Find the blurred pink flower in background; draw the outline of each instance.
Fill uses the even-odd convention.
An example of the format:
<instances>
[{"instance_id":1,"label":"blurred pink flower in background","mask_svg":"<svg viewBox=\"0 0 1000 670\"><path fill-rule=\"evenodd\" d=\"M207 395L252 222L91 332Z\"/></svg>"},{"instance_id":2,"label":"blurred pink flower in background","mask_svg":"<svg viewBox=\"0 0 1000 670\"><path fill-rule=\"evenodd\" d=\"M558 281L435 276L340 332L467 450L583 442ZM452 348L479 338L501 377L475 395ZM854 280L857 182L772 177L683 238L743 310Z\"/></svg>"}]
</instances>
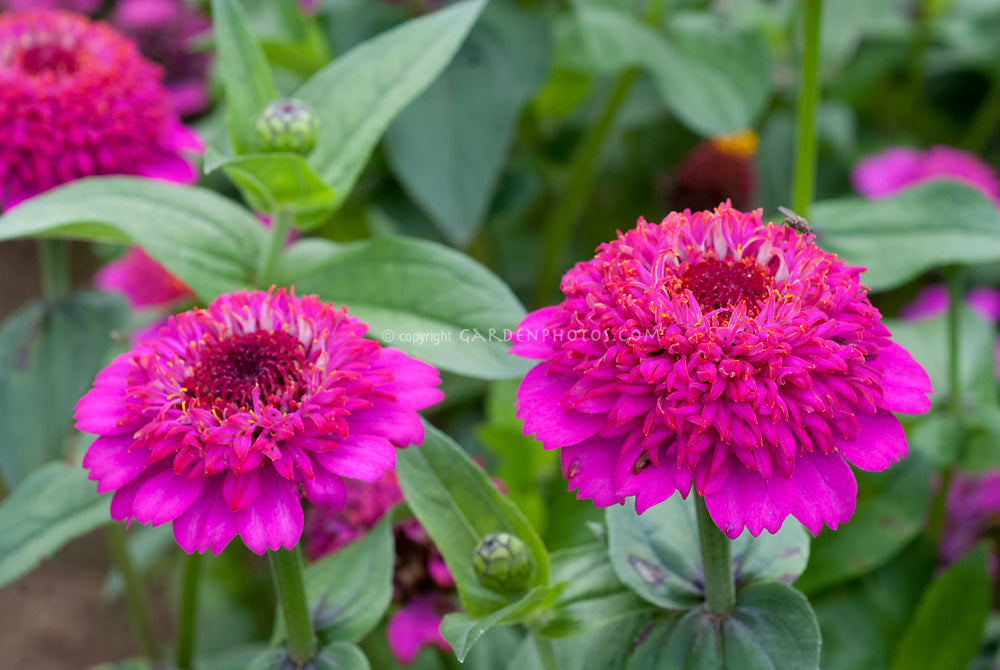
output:
<instances>
[{"instance_id":1,"label":"blurred pink flower in background","mask_svg":"<svg viewBox=\"0 0 1000 670\"><path fill-rule=\"evenodd\" d=\"M109 18L110 24L122 34L134 40L145 57L161 66L164 71L164 83L168 90L175 109L182 117L202 112L209 104L208 74L211 60L210 52L197 44L198 40L210 36L211 24L208 18L185 0L120 0Z\"/></svg>"},{"instance_id":2,"label":"blurred pink flower in background","mask_svg":"<svg viewBox=\"0 0 1000 670\"><path fill-rule=\"evenodd\" d=\"M197 170L182 154L201 151L204 145L194 132L181 124L162 82L159 68L143 59L133 43L102 23L91 22L83 16L63 11L27 11L0 15L0 104L6 112L0 116L0 202L5 209L63 183L94 175L136 175L178 182L196 182Z\"/></svg>"},{"instance_id":3,"label":"blurred pink flower in background","mask_svg":"<svg viewBox=\"0 0 1000 670\"><path fill-rule=\"evenodd\" d=\"M393 602L400 607L390 616L387 628L387 639L390 650L400 663L408 664L414 661L421 648L434 645L446 652L451 650L439 630L444 615L457 609L454 603L455 582L441 555L418 520L412 518L394 525L396 554L393 583L394 587ZM343 511L312 508L307 513L305 528L305 553L309 559L316 560L362 537L398 504L404 501L395 472L390 472L376 482L346 481L347 497Z\"/></svg>"},{"instance_id":4,"label":"blurred pink flower in background","mask_svg":"<svg viewBox=\"0 0 1000 670\"><path fill-rule=\"evenodd\" d=\"M957 473L952 479L947 492L946 512L939 545L939 552L942 562L947 565L956 561L975 546L986 532L993 528L1000 526L1000 469L973 474ZM997 568L996 559L991 557L991 564L994 572Z\"/></svg>"},{"instance_id":5,"label":"blurred pink flower in background","mask_svg":"<svg viewBox=\"0 0 1000 670\"><path fill-rule=\"evenodd\" d=\"M121 257L111 261L98 271L94 278L94 284L100 289L125 295L131 305L137 308L167 305L193 298L193 293L185 284L150 257L141 247L131 246Z\"/></svg>"},{"instance_id":6,"label":"blurred pink flower in background","mask_svg":"<svg viewBox=\"0 0 1000 670\"><path fill-rule=\"evenodd\" d=\"M994 170L978 156L949 146L937 145L925 151L904 147L894 147L859 161L852 170L851 179L852 185L859 194L872 199L887 197L922 182L937 180L949 180L956 181L977 189L1000 206L1000 183Z\"/></svg>"},{"instance_id":7,"label":"blurred pink flower in background","mask_svg":"<svg viewBox=\"0 0 1000 670\"><path fill-rule=\"evenodd\" d=\"M58 9L85 14L89 14L98 11L104 0L0 0L0 9L11 12L35 9Z\"/></svg>"}]
</instances>

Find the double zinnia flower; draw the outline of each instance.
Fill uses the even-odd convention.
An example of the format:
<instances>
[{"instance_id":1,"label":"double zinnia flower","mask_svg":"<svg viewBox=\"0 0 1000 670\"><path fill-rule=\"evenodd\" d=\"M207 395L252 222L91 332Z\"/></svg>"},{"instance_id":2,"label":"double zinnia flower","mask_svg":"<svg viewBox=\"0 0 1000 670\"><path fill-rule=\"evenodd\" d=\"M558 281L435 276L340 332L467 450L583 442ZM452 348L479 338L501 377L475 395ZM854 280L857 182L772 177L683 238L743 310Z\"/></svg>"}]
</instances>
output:
<instances>
[{"instance_id":1,"label":"double zinnia flower","mask_svg":"<svg viewBox=\"0 0 1000 670\"><path fill-rule=\"evenodd\" d=\"M595 259L577 264L562 280L563 303L530 313L515 332L513 353L542 361L526 375L518 393L518 416L546 448L558 448L569 487L602 508L633 497L640 513L678 492L686 497L692 488L704 498L713 519L728 536L777 530L791 514L814 533L847 521L855 509L857 484L848 462L864 470L882 470L907 453L904 431L892 412L920 413L929 410L930 381L922 368L889 336L858 277L863 269L848 266L790 228L761 222L761 212L743 213L724 203L713 212L671 213L660 225L644 222L599 249Z\"/></svg>"}]
</instances>

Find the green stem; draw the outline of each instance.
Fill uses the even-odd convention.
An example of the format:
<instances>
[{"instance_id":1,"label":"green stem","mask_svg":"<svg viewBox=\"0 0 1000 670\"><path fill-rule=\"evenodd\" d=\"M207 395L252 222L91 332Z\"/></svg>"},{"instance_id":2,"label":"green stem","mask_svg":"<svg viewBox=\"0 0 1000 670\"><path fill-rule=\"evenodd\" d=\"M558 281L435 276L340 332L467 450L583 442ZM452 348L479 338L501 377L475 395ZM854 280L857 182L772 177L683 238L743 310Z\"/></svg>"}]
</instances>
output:
<instances>
[{"instance_id":1,"label":"green stem","mask_svg":"<svg viewBox=\"0 0 1000 670\"><path fill-rule=\"evenodd\" d=\"M640 71L631 68L619 76L598 120L587 132L573 157L569 179L563 196L542 225L543 234L541 259L534 299L536 306L546 303L554 285L558 284L561 256L565 243L569 238L590 194L597 160L617 114Z\"/></svg>"},{"instance_id":2,"label":"green stem","mask_svg":"<svg viewBox=\"0 0 1000 670\"><path fill-rule=\"evenodd\" d=\"M618 77L601 114L596 123L590 127L573 156L566 189L562 197L542 225L543 236L541 258L533 301L536 306L546 304L553 286L558 284L560 273L560 260L563 249L590 195L597 161L617 115L639 73L637 68L628 69ZM659 22L667 0L651 0L644 17L645 23L656 26Z\"/></svg>"},{"instance_id":3,"label":"green stem","mask_svg":"<svg viewBox=\"0 0 1000 670\"><path fill-rule=\"evenodd\" d=\"M183 577L183 586L180 609L178 619L178 628L176 644L176 665L179 670L188 670L192 666L198 591L201 562L201 554L193 553L186 560Z\"/></svg>"},{"instance_id":4,"label":"green stem","mask_svg":"<svg viewBox=\"0 0 1000 670\"><path fill-rule=\"evenodd\" d=\"M535 644L544 670L559 670L551 640L542 637L536 633L534 635Z\"/></svg>"},{"instance_id":5,"label":"green stem","mask_svg":"<svg viewBox=\"0 0 1000 670\"><path fill-rule=\"evenodd\" d=\"M962 148L973 153L981 153L986 147L1000 125L1000 83L994 81L970 123L961 143Z\"/></svg>"},{"instance_id":6,"label":"green stem","mask_svg":"<svg viewBox=\"0 0 1000 670\"><path fill-rule=\"evenodd\" d=\"M297 546L291 550L268 551L268 555L288 636L287 648L290 659L295 663L304 664L316 656L317 642L310 615L303 581L301 549Z\"/></svg>"},{"instance_id":7,"label":"green stem","mask_svg":"<svg viewBox=\"0 0 1000 670\"><path fill-rule=\"evenodd\" d=\"M122 575L124 582L126 604L134 632L144 655L151 660L159 660L161 655L154 631L147 597L143 586L135 569L128 551L124 527L119 522L106 525L106 536L112 562Z\"/></svg>"},{"instance_id":8,"label":"green stem","mask_svg":"<svg viewBox=\"0 0 1000 670\"><path fill-rule=\"evenodd\" d=\"M295 212L290 209L280 208L273 213L270 236L266 245L262 252L258 265L257 282L258 287L266 289L273 285L278 261L285 246L286 239L295 219Z\"/></svg>"},{"instance_id":9,"label":"green stem","mask_svg":"<svg viewBox=\"0 0 1000 670\"><path fill-rule=\"evenodd\" d=\"M68 241L55 239L39 239L39 261L43 294L48 302L56 302L66 297L70 291L70 262Z\"/></svg>"},{"instance_id":10,"label":"green stem","mask_svg":"<svg viewBox=\"0 0 1000 670\"><path fill-rule=\"evenodd\" d=\"M822 0L804 0L805 10L805 41L798 104L798 127L795 162L792 190L792 209L804 217L808 217L808 211L814 196L817 148L817 142L815 128L819 94L820 31L822 11Z\"/></svg>"},{"instance_id":11,"label":"green stem","mask_svg":"<svg viewBox=\"0 0 1000 670\"><path fill-rule=\"evenodd\" d=\"M717 526L710 516L704 499L696 494L697 521L699 540L704 576L706 606L710 613L720 616L725 616L733 610L735 605L735 587L732 572L730 552L730 541Z\"/></svg>"}]
</instances>

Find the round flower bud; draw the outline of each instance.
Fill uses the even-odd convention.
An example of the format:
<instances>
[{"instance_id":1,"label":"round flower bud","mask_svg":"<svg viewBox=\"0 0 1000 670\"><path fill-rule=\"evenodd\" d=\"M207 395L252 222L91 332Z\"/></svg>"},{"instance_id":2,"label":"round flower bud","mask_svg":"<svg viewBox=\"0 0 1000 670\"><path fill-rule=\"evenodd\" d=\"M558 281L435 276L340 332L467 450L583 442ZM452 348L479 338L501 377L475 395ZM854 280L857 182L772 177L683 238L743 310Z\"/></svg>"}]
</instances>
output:
<instances>
[{"instance_id":1,"label":"round flower bud","mask_svg":"<svg viewBox=\"0 0 1000 670\"><path fill-rule=\"evenodd\" d=\"M304 155L309 153L315 146L319 130L319 117L313 108L305 102L295 99L283 99L271 102L260 112L255 121L254 127L260 149L265 152L290 152Z\"/></svg>"},{"instance_id":2,"label":"round flower bud","mask_svg":"<svg viewBox=\"0 0 1000 670\"><path fill-rule=\"evenodd\" d=\"M515 595L525 591L535 570L535 565L528 547L521 539L509 533L503 532L486 535L480 542L473 555L473 564L481 584L492 591L506 595Z\"/></svg>"}]
</instances>

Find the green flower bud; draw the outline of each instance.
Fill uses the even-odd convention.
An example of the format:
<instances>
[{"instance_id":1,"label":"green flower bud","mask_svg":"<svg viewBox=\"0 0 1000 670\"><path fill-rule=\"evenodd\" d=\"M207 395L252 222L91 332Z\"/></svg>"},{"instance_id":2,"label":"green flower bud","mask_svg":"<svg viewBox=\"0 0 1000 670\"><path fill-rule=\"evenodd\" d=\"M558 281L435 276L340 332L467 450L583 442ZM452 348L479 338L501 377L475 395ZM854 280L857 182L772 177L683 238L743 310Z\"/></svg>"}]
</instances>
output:
<instances>
[{"instance_id":1,"label":"green flower bud","mask_svg":"<svg viewBox=\"0 0 1000 670\"><path fill-rule=\"evenodd\" d=\"M509 533L503 532L488 535L481 539L472 557L473 564L481 584L492 591L505 595L516 595L525 591L535 571L535 565L528 546L519 538Z\"/></svg>"},{"instance_id":2,"label":"green flower bud","mask_svg":"<svg viewBox=\"0 0 1000 670\"><path fill-rule=\"evenodd\" d=\"M304 155L309 153L315 145L319 129L319 117L313 108L305 102L295 99L284 99L270 102L255 119L254 128L260 149L265 152L290 152Z\"/></svg>"}]
</instances>

